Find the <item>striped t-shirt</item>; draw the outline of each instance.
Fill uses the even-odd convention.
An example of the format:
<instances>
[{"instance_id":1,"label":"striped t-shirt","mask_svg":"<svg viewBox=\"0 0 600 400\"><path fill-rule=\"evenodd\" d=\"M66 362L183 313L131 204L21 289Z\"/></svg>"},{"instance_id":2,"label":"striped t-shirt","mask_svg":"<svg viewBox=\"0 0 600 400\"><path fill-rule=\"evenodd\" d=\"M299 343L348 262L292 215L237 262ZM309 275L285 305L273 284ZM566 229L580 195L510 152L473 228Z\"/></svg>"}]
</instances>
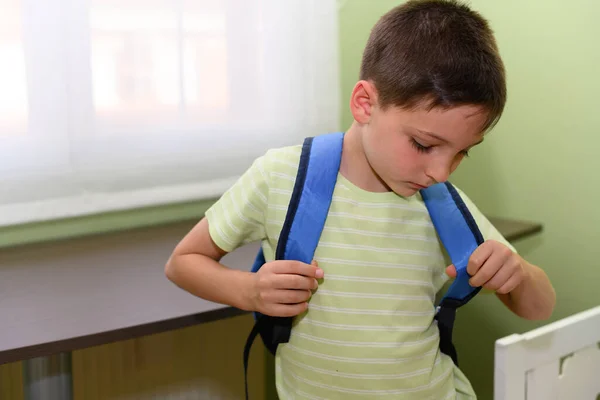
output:
<instances>
[{"instance_id":1,"label":"striped t-shirt","mask_svg":"<svg viewBox=\"0 0 600 400\"><path fill-rule=\"evenodd\" d=\"M361 190L339 173L330 210L314 257L325 275L311 299L307 311L295 318L289 343L280 345L276 355L276 383L279 399L416 399L421 400L472 399L476 397L469 382L448 356L439 351L439 334L434 315L435 296L448 279L445 273L447 262L420 194L405 198L392 192L376 193ZM261 240L266 260L273 260L297 172L301 145L269 151L255 161L249 170L207 212L211 237L220 248L229 252L245 243ZM466 196L459 191L485 238L501 241L514 250Z\"/></svg>"}]
</instances>

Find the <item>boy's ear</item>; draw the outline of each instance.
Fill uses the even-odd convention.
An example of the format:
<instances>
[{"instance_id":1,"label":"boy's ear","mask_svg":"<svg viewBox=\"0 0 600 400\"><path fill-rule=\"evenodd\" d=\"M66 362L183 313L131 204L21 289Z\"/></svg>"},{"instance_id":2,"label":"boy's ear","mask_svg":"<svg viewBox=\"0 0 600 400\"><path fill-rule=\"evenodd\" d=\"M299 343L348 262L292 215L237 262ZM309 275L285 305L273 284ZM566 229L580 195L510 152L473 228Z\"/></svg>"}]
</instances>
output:
<instances>
[{"instance_id":1,"label":"boy's ear","mask_svg":"<svg viewBox=\"0 0 600 400\"><path fill-rule=\"evenodd\" d=\"M374 86L371 82L364 80L360 80L355 86L352 92L350 100L350 108L355 121L361 124L366 124L370 121L373 108L377 103L377 94Z\"/></svg>"}]
</instances>

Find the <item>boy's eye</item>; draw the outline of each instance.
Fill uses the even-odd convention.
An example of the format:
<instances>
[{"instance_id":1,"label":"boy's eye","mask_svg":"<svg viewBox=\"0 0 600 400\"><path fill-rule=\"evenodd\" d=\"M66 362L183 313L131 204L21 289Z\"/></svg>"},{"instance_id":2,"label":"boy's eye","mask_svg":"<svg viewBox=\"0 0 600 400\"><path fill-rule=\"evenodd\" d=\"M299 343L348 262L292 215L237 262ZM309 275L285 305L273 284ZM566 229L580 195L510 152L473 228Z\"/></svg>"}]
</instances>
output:
<instances>
[{"instance_id":1,"label":"boy's eye","mask_svg":"<svg viewBox=\"0 0 600 400\"><path fill-rule=\"evenodd\" d=\"M427 146L422 144L415 139L413 138L411 138L411 143L416 150L420 152L428 152L431 148L431 146Z\"/></svg>"}]
</instances>

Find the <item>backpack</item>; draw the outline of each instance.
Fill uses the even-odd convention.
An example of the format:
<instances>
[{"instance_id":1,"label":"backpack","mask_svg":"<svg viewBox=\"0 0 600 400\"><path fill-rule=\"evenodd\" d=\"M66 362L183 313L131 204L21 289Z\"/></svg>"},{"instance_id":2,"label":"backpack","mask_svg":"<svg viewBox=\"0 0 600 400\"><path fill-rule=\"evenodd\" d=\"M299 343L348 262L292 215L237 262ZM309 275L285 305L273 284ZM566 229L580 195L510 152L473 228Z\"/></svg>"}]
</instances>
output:
<instances>
[{"instance_id":1,"label":"backpack","mask_svg":"<svg viewBox=\"0 0 600 400\"><path fill-rule=\"evenodd\" d=\"M313 258L329 209L340 165L344 133L340 132L305 138L303 145L297 175L287 212L276 250L275 260L296 260L310 264ZM467 303L480 291L481 287L472 287L469 283L469 276L466 270L470 255L484 240L472 216L455 188L448 182L433 185L420 191L437 234L457 271L457 275L437 307L435 318L438 324L440 339L440 350L452 358L453 362L458 365L457 353L452 341L452 332L457 309ZM266 348L274 355L279 344L289 342L293 317L273 317L254 312L255 323L246 342L243 355L246 399L248 398L247 375L249 353L255 338L259 334ZM257 255L251 271L256 273L266 261L261 248Z\"/></svg>"}]
</instances>

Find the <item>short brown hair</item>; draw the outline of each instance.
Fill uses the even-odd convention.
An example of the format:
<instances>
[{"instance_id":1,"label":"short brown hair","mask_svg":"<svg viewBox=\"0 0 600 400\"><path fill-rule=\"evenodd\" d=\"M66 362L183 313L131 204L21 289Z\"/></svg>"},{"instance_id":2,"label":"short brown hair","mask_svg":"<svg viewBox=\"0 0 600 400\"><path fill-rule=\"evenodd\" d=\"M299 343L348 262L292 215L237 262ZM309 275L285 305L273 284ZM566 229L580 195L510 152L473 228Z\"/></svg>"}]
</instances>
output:
<instances>
[{"instance_id":1,"label":"short brown hair","mask_svg":"<svg viewBox=\"0 0 600 400\"><path fill-rule=\"evenodd\" d=\"M481 15L455 0L412 0L393 9L383 16L373 28L364 51L359 79L372 81L378 90L380 107L396 106L411 108L426 102L430 108L439 107L448 108L461 105L480 105L488 112L488 118L482 130L486 131L495 125L503 112L506 100L506 86L504 65L500 57L493 33L487 22Z\"/></svg>"}]
</instances>

